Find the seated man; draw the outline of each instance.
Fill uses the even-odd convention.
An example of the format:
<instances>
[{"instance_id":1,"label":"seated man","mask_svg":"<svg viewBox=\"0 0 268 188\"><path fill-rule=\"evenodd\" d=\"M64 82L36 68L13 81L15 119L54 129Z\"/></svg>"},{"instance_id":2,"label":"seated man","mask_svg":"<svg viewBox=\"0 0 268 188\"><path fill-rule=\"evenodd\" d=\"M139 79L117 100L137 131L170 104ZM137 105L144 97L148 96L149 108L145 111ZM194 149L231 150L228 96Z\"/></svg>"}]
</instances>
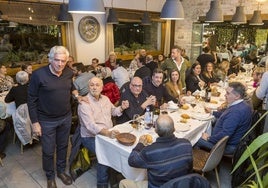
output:
<instances>
[{"instance_id":1,"label":"seated man","mask_svg":"<svg viewBox=\"0 0 268 188\"><path fill-rule=\"evenodd\" d=\"M75 78L73 82L76 89L77 89L80 96L86 96L84 95L88 94L88 82L91 78L95 76L93 73L89 72L87 72L85 67L83 63L75 63L71 66L73 67L73 71L75 75Z\"/></svg>"},{"instance_id":2,"label":"seated man","mask_svg":"<svg viewBox=\"0 0 268 188\"><path fill-rule=\"evenodd\" d=\"M128 101L122 101L122 106L116 107L110 102L109 98L101 94L102 89L103 87L103 83L101 79L96 77L94 77L89 80L89 92L87 96L89 103L83 101L78 107L78 115L80 120L81 128L81 139L82 143L86 148L95 153L95 135L100 134L112 138L114 138L118 132L113 130L112 131L108 130L113 126L111 118L111 115L115 116L116 115L118 116L122 114L122 111L128 108ZM108 167L101 164L97 164L97 187L108 188Z\"/></svg>"},{"instance_id":3,"label":"seated man","mask_svg":"<svg viewBox=\"0 0 268 188\"><path fill-rule=\"evenodd\" d=\"M148 93L146 94L155 96L157 101L158 105L162 105L163 102L167 102L172 100L173 102L177 103L178 101L178 100L170 95L169 94L162 82L163 82L163 77L164 75L162 70L158 68L156 69L155 69L152 75L152 79L149 81L145 81L144 84L144 90Z\"/></svg>"},{"instance_id":4,"label":"seated man","mask_svg":"<svg viewBox=\"0 0 268 188\"><path fill-rule=\"evenodd\" d=\"M126 179L121 181L119 185L120 188L133 188L137 187L142 188L150 188L159 187L166 182L174 178L182 176L191 173L193 165L192 150L191 144L188 140L181 138L177 138L173 133L175 130L174 126L174 122L170 116L166 115L160 115L156 122L155 131L159 136L156 140L156 142L148 146L146 135L140 137L139 142L136 146L132 151L128 159L129 165L136 168L143 168L147 169L148 181L143 181L137 182L130 180Z\"/></svg>"},{"instance_id":5,"label":"seated man","mask_svg":"<svg viewBox=\"0 0 268 188\"><path fill-rule=\"evenodd\" d=\"M122 101L127 100L129 101L129 108L125 110L124 109L123 115L117 118L117 123L123 123L132 119L135 114L137 114L142 115L144 112L146 107L150 105L154 105L156 100L157 99L153 96L148 97L148 96L145 92L142 87L142 80L138 77L133 77L129 85L126 89L122 91L121 96L121 98L119 104L123 103L122 102Z\"/></svg>"},{"instance_id":6,"label":"seated man","mask_svg":"<svg viewBox=\"0 0 268 188\"><path fill-rule=\"evenodd\" d=\"M225 149L225 154L232 155L236 148L242 137L250 127L251 124L252 110L249 104L245 100L244 102L244 97L246 94L245 86L239 82L231 82L226 90L226 94L225 95L227 104L227 108L225 110L217 112L213 112L213 114L217 119L215 126L212 131L211 137L207 133L203 133L201 138L197 141L196 147L208 149L210 150L219 140L225 136L230 136ZM211 112L211 110L206 107L206 111Z\"/></svg>"}]
</instances>

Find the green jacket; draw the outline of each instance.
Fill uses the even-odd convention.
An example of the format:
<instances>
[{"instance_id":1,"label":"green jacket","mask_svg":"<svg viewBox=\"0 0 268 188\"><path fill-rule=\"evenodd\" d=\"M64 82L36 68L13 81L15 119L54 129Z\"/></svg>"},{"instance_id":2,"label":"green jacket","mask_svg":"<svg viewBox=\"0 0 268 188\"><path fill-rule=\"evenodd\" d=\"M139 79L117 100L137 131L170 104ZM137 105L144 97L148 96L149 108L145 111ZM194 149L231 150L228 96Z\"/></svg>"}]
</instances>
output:
<instances>
[{"instance_id":1,"label":"green jacket","mask_svg":"<svg viewBox=\"0 0 268 188\"><path fill-rule=\"evenodd\" d=\"M180 81L182 88L185 88L186 86L185 81L186 77L186 73L187 69L191 67L191 66L190 62L185 59L182 56L183 60L183 61L180 72ZM178 70L177 66L176 65L172 59L171 58L167 58L169 59L166 59L164 63L161 65L161 69L164 71L167 71L167 77L169 78L170 73L173 69L177 69Z\"/></svg>"}]
</instances>

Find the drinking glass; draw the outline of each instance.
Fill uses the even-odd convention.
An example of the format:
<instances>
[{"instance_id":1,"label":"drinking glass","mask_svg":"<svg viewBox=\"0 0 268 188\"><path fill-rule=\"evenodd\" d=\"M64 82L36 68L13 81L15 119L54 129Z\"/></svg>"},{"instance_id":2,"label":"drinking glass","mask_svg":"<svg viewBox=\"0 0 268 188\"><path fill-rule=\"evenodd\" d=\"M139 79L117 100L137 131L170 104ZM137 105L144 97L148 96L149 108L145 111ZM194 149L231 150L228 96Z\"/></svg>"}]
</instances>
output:
<instances>
[{"instance_id":1,"label":"drinking glass","mask_svg":"<svg viewBox=\"0 0 268 188\"><path fill-rule=\"evenodd\" d=\"M132 123L132 127L138 130L140 129L141 118L139 114L134 114L133 116Z\"/></svg>"}]
</instances>

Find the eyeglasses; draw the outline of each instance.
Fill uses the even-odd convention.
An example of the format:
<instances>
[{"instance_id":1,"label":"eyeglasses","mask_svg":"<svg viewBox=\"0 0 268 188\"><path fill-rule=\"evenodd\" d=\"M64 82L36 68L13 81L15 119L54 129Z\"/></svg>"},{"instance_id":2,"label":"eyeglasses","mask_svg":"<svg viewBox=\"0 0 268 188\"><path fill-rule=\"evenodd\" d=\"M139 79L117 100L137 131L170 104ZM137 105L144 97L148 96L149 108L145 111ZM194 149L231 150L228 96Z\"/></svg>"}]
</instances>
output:
<instances>
[{"instance_id":1,"label":"eyeglasses","mask_svg":"<svg viewBox=\"0 0 268 188\"><path fill-rule=\"evenodd\" d=\"M137 88L142 88L142 85L130 84L134 87Z\"/></svg>"}]
</instances>

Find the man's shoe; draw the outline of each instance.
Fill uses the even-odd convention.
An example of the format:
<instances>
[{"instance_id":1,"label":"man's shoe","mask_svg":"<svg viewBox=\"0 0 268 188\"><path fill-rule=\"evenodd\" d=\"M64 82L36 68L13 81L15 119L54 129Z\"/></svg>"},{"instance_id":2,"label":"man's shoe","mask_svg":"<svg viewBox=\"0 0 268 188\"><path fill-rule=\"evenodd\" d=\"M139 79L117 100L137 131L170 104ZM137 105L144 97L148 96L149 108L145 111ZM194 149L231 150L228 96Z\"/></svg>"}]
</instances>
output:
<instances>
[{"instance_id":1,"label":"man's shoe","mask_svg":"<svg viewBox=\"0 0 268 188\"><path fill-rule=\"evenodd\" d=\"M72 180L70 176L69 176L65 173L61 173L57 175L58 179L59 177L65 185L71 185L72 184Z\"/></svg>"},{"instance_id":2,"label":"man's shoe","mask_svg":"<svg viewBox=\"0 0 268 188\"><path fill-rule=\"evenodd\" d=\"M5 153L0 153L0 158L3 159L7 156L6 155Z\"/></svg>"},{"instance_id":3,"label":"man's shoe","mask_svg":"<svg viewBox=\"0 0 268 188\"><path fill-rule=\"evenodd\" d=\"M57 186L55 180L56 179L51 179L53 180L47 180L47 188L57 188Z\"/></svg>"}]
</instances>

